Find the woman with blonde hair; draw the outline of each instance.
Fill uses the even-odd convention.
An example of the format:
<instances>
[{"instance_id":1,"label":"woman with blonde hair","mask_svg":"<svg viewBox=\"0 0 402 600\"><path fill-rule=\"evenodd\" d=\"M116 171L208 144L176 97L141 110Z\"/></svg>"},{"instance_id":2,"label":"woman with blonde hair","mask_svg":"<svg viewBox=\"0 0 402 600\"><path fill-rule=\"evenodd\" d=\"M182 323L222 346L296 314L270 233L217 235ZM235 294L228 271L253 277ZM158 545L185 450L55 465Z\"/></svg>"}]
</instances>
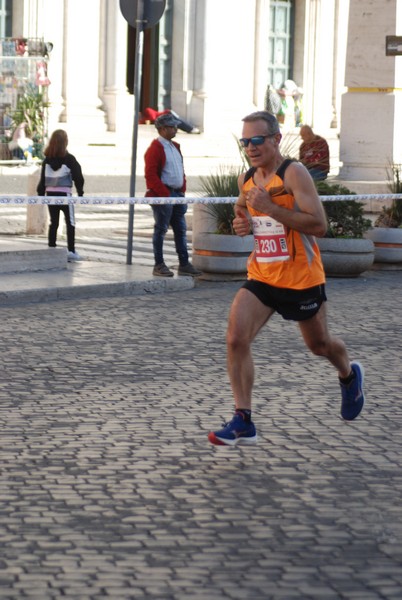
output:
<instances>
[{"instance_id":1,"label":"woman with blonde hair","mask_svg":"<svg viewBox=\"0 0 402 600\"><path fill-rule=\"evenodd\" d=\"M44 152L45 158L42 164L41 176L37 189L38 196L59 196L63 197L72 195L72 188L74 182L79 197L84 195L84 180L80 165L74 156L67 151L68 137L64 130L59 129L54 131ZM57 231L59 224L60 212L64 213L66 224L68 252L68 261L82 260L75 250L75 229L74 206L66 203L61 205L48 205L50 217L50 224L48 234L48 247L56 247Z\"/></svg>"}]
</instances>

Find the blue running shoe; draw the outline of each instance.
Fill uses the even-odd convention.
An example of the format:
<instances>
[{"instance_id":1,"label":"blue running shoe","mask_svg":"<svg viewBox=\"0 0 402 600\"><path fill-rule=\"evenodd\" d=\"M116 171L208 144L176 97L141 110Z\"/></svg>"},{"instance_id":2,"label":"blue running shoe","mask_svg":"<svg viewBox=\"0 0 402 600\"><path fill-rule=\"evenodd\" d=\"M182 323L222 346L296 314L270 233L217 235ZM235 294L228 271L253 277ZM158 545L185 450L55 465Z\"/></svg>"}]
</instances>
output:
<instances>
[{"instance_id":1,"label":"blue running shoe","mask_svg":"<svg viewBox=\"0 0 402 600\"><path fill-rule=\"evenodd\" d=\"M344 420L354 420L360 413L364 404L364 394L363 390L364 374L364 370L360 363L353 361L351 364L355 377L349 385L340 383L342 395L341 415Z\"/></svg>"},{"instance_id":2,"label":"blue running shoe","mask_svg":"<svg viewBox=\"0 0 402 600\"><path fill-rule=\"evenodd\" d=\"M224 445L235 446L238 444L255 444L257 441L257 436L255 427L252 421L246 422L241 414L236 413L230 422L226 423L221 430L209 433L208 438L211 443L217 445Z\"/></svg>"}]
</instances>

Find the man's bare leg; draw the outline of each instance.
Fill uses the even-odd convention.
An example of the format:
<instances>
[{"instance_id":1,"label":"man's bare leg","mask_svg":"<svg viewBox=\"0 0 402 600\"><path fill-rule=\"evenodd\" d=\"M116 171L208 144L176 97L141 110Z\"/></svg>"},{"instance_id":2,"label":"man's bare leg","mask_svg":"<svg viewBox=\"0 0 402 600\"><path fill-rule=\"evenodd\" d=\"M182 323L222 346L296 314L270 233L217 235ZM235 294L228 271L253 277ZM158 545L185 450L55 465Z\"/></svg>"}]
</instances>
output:
<instances>
[{"instance_id":1,"label":"man's bare leg","mask_svg":"<svg viewBox=\"0 0 402 600\"><path fill-rule=\"evenodd\" d=\"M341 409L341 415L344 420L350 421L355 419L360 413L363 407L365 400L363 388L364 384L364 370L361 364L355 361L351 363L348 354L345 344L341 339L331 335L328 330L325 304L323 304L317 314L312 318L299 324L304 340L306 344L314 354L326 357L338 371L342 396Z\"/></svg>"},{"instance_id":2,"label":"man's bare leg","mask_svg":"<svg viewBox=\"0 0 402 600\"><path fill-rule=\"evenodd\" d=\"M346 347L344 343L341 339L330 334L327 323L326 306L324 302L315 316L305 321L300 321L299 326L304 340L308 348L315 354L321 356L326 357L329 361L337 370L340 378L346 378L351 372L351 365Z\"/></svg>"},{"instance_id":3,"label":"man's bare leg","mask_svg":"<svg viewBox=\"0 0 402 600\"><path fill-rule=\"evenodd\" d=\"M251 291L241 288L235 297L230 311L227 334L227 369L234 397L235 407L251 410L252 398L252 389L254 381L254 368L251 350L251 345L258 332L273 314L273 309L265 306Z\"/></svg>"}]
</instances>

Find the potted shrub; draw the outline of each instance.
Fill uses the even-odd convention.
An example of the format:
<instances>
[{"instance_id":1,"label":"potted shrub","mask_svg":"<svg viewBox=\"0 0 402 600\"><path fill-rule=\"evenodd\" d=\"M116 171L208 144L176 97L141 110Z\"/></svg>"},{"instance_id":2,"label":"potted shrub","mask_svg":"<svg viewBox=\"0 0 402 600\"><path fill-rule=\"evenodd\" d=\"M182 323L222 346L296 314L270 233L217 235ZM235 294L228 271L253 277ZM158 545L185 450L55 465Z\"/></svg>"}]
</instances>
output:
<instances>
[{"instance_id":1,"label":"potted shrub","mask_svg":"<svg viewBox=\"0 0 402 600\"><path fill-rule=\"evenodd\" d=\"M234 218L234 203L238 196L238 176L248 168L246 167L227 167L221 166L215 174L200 178L202 189L206 197L213 197L222 198L233 197L233 203L226 204L195 204L193 208L192 261L195 267L206 273L213 273L223 275L230 275L232 279L237 277L244 278L247 270L247 259L253 248L253 235L240 237L235 234L232 223Z\"/></svg>"},{"instance_id":2,"label":"potted shrub","mask_svg":"<svg viewBox=\"0 0 402 600\"><path fill-rule=\"evenodd\" d=\"M370 240L363 237L371 226L371 220L364 218L364 203L353 200L328 201L323 203L328 222L328 228L326 236L317 240L320 250L326 274L330 276L354 277L371 268L374 261L374 245ZM338 195L354 195L349 189L341 185L321 181L315 183L319 196Z\"/></svg>"},{"instance_id":3,"label":"potted shrub","mask_svg":"<svg viewBox=\"0 0 402 600\"><path fill-rule=\"evenodd\" d=\"M14 129L23 124L26 124L26 136L33 140L32 157L41 160L44 158L43 154L44 142L46 131L46 111L48 104L43 93L39 91L37 87L29 85L23 95L19 97L15 111L12 114L12 125Z\"/></svg>"},{"instance_id":4,"label":"potted shrub","mask_svg":"<svg viewBox=\"0 0 402 600\"><path fill-rule=\"evenodd\" d=\"M375 263L384 268L399 268L398 265L402 264L402 199L394 199L389 207L384 206L374 224L374 228L367 233L367 237L374 242L375 250ZM388 177L390 181L388 186L391 193L398 194L402 193L402 164L391 164L388 171Z\"/></svg>"}]
</instances>

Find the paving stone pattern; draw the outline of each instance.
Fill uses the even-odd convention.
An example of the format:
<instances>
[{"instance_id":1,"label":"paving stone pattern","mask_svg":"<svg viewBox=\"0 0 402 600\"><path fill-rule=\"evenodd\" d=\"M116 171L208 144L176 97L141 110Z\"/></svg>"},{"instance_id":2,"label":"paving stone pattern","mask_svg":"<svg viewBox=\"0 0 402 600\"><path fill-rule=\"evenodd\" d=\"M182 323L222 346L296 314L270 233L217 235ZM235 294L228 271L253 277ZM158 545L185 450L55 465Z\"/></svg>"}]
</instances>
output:
<instances>
[{"instance_id":1,"label":"paving stone pattern","mask_svg":"<svg viewBox=\"0 0 402 600\"><path fill-rule=\"evenodd\" d=\"M219 448L208 445L206 433L231 415L232 403L225 365L225 333L228 308L239 283L199 283L192 291L130 298L96 299L1 308L0 439L0 598L71 599L221 600L398 599L402 597L402 502L401 313L402 273L370 272L366 278L328 281L331 330L344 338L353 357L363 361L367 374L367 406L357 422L346 424L339 419L340 394L335 372L329 364L307 353L295 325L275 317L254 342L256 377L254 416L261 440L255 448Z\"/></svg>"}]
</instances>

